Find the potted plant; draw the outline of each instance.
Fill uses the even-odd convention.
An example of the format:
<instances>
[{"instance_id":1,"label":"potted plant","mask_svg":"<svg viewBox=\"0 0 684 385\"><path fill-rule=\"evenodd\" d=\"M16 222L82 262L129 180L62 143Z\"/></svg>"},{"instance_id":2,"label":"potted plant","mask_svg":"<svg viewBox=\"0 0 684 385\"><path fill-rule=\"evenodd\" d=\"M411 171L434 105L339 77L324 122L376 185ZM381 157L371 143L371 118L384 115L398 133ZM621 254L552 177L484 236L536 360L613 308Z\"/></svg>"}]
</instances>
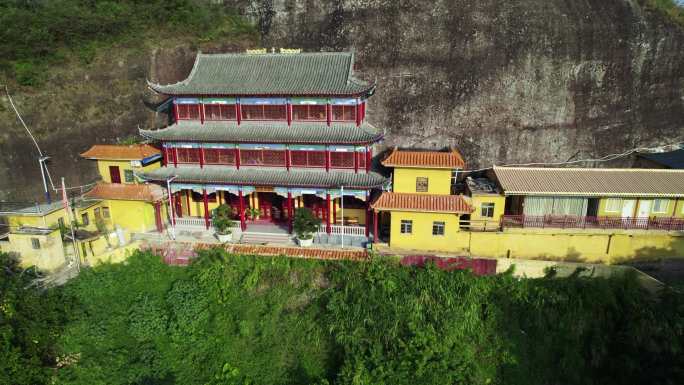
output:
<instances>
[{"instance_id":1,"label":"potted plant","mask_svg":"<svg viewBox=\"0 0 684 385\"><path fill-rule=\"evenodd\" d=\"M299 245L303 247L310 247L313 243L313 234L317 231L321 223L320 219L314 216L310 209L306 208L299 208L295 210L293 225Z\"/></svg>"},{"instance_id":2,"label":"potted plant","mask_svg":"<svg viewBox=\"0 0 684 385\"><path fill-rule=\"evenodd\" d=\"M248 217L252 220L254 220L258 219L260 214L260 210L252 207L247 209L247 213Z\"/></svg>"},{"instance_id":3,"label":"potted plant","mask_svg":"<svg viewBox=\"0 0 684 385\"><path fill-rule=\"evenodd\" d=\"M228 205L222 204L212 211L212 217L213 225L215 229L215 233L217 238L220 242L225 243L231 240L231 236L232 232L231 229L234 225L232 208Z\"/></svg>"}]
</instances>

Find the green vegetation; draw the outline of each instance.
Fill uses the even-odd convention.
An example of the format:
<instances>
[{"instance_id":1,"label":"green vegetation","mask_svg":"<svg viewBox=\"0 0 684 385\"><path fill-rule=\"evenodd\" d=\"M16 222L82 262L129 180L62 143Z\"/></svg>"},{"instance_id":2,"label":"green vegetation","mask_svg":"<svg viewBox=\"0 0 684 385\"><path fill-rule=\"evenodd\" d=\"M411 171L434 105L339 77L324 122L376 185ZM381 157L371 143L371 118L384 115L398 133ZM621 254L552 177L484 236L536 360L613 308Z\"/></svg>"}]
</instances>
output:
<instances>
[{"instance_id":1,"label":"green vegetation","mask_svg":"<svg viewBox=\"0 0 684 385\"><path fill-rule=\"evenodd\" d=\"M42 1L11 0L0 2L0 71L14 77L20 85L35 86L44 81L49 67L73 56L85 63L92 61L98 51L114 44L137 45L150 34L159 39L181 32L202 41L215 40L226 37L255 36L255 28L229 8L207 1L179 0L159 0L139 1L133 0L111 1L58 0Z\"/></svg>"},{"instance_id":2,"label":"green vegetation","mask_svg":"<svg viewBox=\"0 0 684 385\"><path fill-rule=\"evenodd\" d=\"M206 250L195 264L186 268L165 266L159 258L142 252L131 257L127 263L87 269L63 288L42 292L24 288L28 279L11 267L11 279L3 281L3 304L11 303L11 312L3 305L0 320L0 383L24 384L448 384L678 384L684 381L682 358L684 303L680 294L665 292L657 300L639 288L633 277L605 279L572 278L520 280L508 275L479 278L467 273L401 267L387 260L368 263L334 262L229 255L222 251ZM13 377L21 367L23 377Z\"/></svg>"},{"instance_id":3,"label":"green vegetation","mask_svg":"<svg viewBox=\"0 0 684 385\"><path fill-rule=\"evenodd\" d=\"M674 0L646 0L646 5L651 8L659 11L665 14L680 25L684 26L684 7L680 4L679 4Z\"/></svg>"},{"instance_id":4,"label":"green vegetation","mask_svg":"<svg viewBox=\"0 0 684 385\"><path fill-rule=\"evenodd\" d=\"M305 240L312 239L314 234L318 229L320 225L321 220L314 215L310 209L306 208L299 208L295 210L295 215L293 221L293 229L296 234L298 239Z\"/></svg>"},{"instance_id":5,"label":"green vegetation","mask_svg":"<svg viewBox=\"0 0 684 385\"><path fill-rule=\"evenodd\" d=\"M231 206L226 204L222 204L212 211L212 223L218 234L226 235L231 233L231 228L236 224L233 220L234 214Z\"/></svg>"}]
</instances>

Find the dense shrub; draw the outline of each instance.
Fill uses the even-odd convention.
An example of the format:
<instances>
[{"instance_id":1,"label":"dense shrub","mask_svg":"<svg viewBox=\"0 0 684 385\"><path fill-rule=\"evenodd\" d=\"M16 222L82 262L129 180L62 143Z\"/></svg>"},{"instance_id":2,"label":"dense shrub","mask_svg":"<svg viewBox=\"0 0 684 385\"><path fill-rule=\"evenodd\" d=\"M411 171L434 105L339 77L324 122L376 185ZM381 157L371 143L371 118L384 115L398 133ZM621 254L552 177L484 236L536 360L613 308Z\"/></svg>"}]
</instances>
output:
<instances>
[{"instance_id":1,"label":"dense shrub","mask_svg":"<svg viewBox=\"0 0 684 385\"><path fill-rule=\"evenodd\" d=\"M5 338L0 362L1 383L64 384L521 384L683 384L682 345L684 329L684 310L681 294L665 292L658 299L640 289L634 277L539 279L518 279L511 276L477 277L467 272L446 272L432 267L410 268L382 260L369 263L335 262L229 255L223 251L205 250L197 262L187 268L164 266L158 257L144 253L134 254L126 264L105 265L85 270L62 289L52 289L44 293L14 289L10 303L42 301L45 311L23 305L11 332L25 337L7 340L6 322L0 317L0 335ZM36 354L31 341L37 336L45 353ZM22 377L12 377L22 367ZM56 369L56 356L63 363Z\"/></svg>"}]
</instances>

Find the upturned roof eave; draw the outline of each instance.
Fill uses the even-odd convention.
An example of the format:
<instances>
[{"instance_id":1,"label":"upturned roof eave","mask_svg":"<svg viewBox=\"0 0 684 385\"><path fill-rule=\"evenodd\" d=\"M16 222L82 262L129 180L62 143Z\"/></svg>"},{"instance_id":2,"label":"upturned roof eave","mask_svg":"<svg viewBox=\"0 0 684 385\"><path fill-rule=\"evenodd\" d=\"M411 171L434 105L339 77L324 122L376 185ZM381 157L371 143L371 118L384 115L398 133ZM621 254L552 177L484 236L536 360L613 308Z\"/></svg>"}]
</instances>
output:
<instances>
[{"instance_id":1,"label":"upturned roof eave","mask_svg":"<svg viewBox=\"0 0 684 385\"><path fill-rule=\"evenodd\" d=\"M148 80L147 84L150 89L159 94L178 97L180 96L187 97L209 97L213 96L218 97L286 97L290 96L295 97L360 97L372 95L376 87L375 81L359 91L355 92L342 93L338 92L276 92L248 93L226 92L207 92L203 93L183 91L176 91L168 89L177 84L163 85L153 83Z\"/></svg>"}]
</instances>

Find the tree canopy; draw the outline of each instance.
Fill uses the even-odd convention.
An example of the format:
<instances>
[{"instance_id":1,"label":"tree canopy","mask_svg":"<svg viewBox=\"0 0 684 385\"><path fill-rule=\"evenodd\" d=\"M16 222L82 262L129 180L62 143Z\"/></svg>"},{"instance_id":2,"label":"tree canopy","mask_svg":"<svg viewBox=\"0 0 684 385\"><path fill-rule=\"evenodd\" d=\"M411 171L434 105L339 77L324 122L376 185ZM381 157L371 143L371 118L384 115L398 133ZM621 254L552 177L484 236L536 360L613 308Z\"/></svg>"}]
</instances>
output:
<instances>
[{"instance_id":1,"label":"tree canopy","mask_svg":"<svg viewBox=\"0 0 684 385\"><path fill-rule=\"evenodd\" d=\"M10 298L21 298L22 307L0 322L3 337L0 382L22 384L498 384L679 384L684 378L681 352L684 309L681 294L666 291L656 298L639 287L634 277L518 279L510 275L477 277L468 272L402 267L388 259L369 262L332 262L233 255L217 250L207 250L189 267L173 267L162 264L159 257L138 252L124 264L104 265L85 270L64 287L40 291L20 283L3 290L3 304ZM3 281L4 289L23 277L14 264L10 266L12 279ZM37 336L41 349L33 348Z\"/></svg>"}]
</instances>

